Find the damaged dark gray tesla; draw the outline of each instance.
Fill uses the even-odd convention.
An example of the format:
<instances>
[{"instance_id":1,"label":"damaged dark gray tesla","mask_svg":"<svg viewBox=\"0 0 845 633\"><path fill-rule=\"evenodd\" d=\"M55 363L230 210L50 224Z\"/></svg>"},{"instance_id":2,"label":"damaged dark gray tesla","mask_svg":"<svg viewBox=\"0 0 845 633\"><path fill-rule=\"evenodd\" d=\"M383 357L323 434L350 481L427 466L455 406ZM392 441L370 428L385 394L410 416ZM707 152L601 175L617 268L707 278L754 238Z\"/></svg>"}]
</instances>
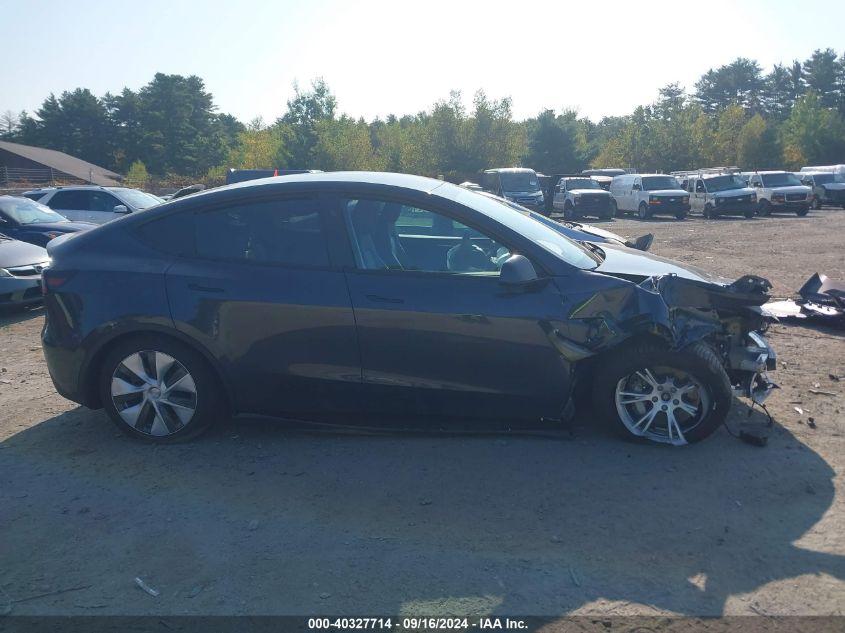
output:
<instances>
[{"instance_id":1,"label":"damaged dark gray tesla","mask_svg":"<svg viewBox=\"0 0 845 633\"><path fill-rule=\"evenodd\" d=\"M242 414L372 425L375 420L423 419L441 428L455 420L502 419L561 425L579 411L594 411L623 436L680 445L705 439L723 422L735 393L762 402L772 388L765 372L776 367L774 353L760 332L769 282L753 275L731 281L609 241L575 241L533 216L491 198L437 180L397 174L351 173L306 174L264 179L201 192L50 245L52 264L43 278L47 316L42 338L52 380L62 395L90 407L103 407L124 433L154 441L171 441L196 436L221 416Z\"/></svg>"}]
</instances>

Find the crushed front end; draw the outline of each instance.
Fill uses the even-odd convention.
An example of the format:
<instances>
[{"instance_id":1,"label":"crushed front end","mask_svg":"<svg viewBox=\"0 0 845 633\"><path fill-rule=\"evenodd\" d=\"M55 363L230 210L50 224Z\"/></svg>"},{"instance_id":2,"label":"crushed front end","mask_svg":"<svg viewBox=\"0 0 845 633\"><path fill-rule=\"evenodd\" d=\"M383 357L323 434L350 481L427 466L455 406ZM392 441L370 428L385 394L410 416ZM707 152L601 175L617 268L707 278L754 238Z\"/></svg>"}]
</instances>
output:
<instances>
[{"instance_id":1,"label":"crushed front end","mask_svg":"<svg viewBox=\"0 0 845 633\"><path fill-rule=\"evenodd\" d=\"M777 386L768 378L768 372L776 369L778 358L763 334L768 324L768 319L760 308L769 298L770 281L749 274L729 284L693 280L673 274L637 278L629 274L612 274L608 277L616 277L639 283L602 289L577 306L569 316L571 323L581 323L591 331L581 333L591 354L601 353L634 336L646 334L661 337L673 349L680 350L701 340L716 351L731 382L735 394L750 398L754 403L762 404Z\"/></svg>"}]
</instances>

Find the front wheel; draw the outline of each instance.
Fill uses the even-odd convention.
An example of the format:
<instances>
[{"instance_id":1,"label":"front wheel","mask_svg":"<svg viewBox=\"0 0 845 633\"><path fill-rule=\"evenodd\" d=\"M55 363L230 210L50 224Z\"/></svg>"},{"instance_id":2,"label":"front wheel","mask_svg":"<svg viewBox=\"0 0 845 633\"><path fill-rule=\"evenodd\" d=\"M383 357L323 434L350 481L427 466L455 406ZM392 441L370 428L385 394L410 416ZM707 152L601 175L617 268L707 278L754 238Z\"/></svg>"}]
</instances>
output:
<instances>
[{"instance_id":1,"label":"front wheel","mask_svg":"<svg viewBox=\"0 0 845 633\"><path fill-rule=\"evenodd\" d=\"M638 210L638 217L642 220L647 220L650 216L650 212L648 206L644 202L639 205Z\"/></svg>"},{"instance_id":2,"label":"front wheel","mask_svg":"<svg viewBox=\"0 0 845 633\"><path fill-rule=\"evenodd\" d=\"M752 208L754 207L746 209L743 213L743 214L746 219L751 219L755 217L756 212L754 208Z\"/></svg>"},{"instance_id":3,"label":"front wheel","mask_svg":"<svg viewBox=\"0 0 845 633\"><path fill-rule=\"evenodd\" d=\"M758 209L757 213L761 216L769 216L771 213L771 205L767 200L763 199L758 202Z\"/></svg>"},{"instance_id":4,"label":"front wheel","mask_svg":"<svg viewBox=\"0 0 845 633\"><path fill-rule=\"evenodd\" d=\"M714 216L713 210L713 206L709 203L704 206L703 213L703 217L706 219L712 219Z\"/></svg>"},{"instance_id":5,"label":"front wheel","mask_svg":"<svg viewBox=\"0 0 845 633\"><path fill-rule=\"evenodd\" d=\"M572 205L568 201L564 206L563 214L565 219L570 220L574 218L574 213Z\"/></svg>"},{"instance_id":6,"label":"front wheel","mask_svg":"<svg viewBox=\"0 0 845 633\"><path fill-rule=\"evenodd\" d=\"M100 386L101 401L111 420L125 433L136 438L158 443L164 443L190 439L207 430L218 417L223 409L222 395L212 372L204 358L192 349L176 341L149 335L123 341L108 352L101 367Z\"/></svg>"},{"instance_id":7,"label":"front wheel","mask_svg":"<svg viewBox=\"0 0 845 633\"><path fill-rule=\"evenodd\" d=\"M816 195L816 196L813 197L812 204L812 208L815 210L821 210L822 206L822 201L820 197Z\"/></svg>"},{"instance_id":8,"label":"front wheel","mask_svg":"<svg viewBox=\"0 0 845 633\"><path fill-rule=\"evenodd\" d=\"M802 207L796 210L796 212L797 216L801 217L805 217L808 213L809 211L809 207ZM842 207L845 208L845 206Z\"/></svg>"},{"instance_id":9,"label":"front wheel","mask_svg":"<svg viewBox=\"0 0 845 633\"><path fill-rule=\"evenodd\" d=\"M680 211L675 213L675 218L678 220L684 220L687 216L687 212L683 211Z\"/></svg>"},{"instance_id":10,"label":"front wheel","mask_svg":"<svg viewBox=\"0 0 845 633\"><path fill-rule=\"evenodd\" d=\"M611 208L611 217L618 217L619 215L618 205L614 198L612 199L610 204Z\"/></svg>"},{"instance_id":11,"label":"front wheel","mask_svg":"<svg viewBox=\"0 0 845 633\"><path fill-rule=\"evenodd\" d=\"M666 350L653 343L639 343L623 354L616 352L597 372L593 385L593 398L597 411L613 430L627 439L669 444L677 446L700 441L708 437L722 424L730 407L732 396L730 381L715 352L706 344L699 342L677 351Z\"/></svg>"}]
</instances>

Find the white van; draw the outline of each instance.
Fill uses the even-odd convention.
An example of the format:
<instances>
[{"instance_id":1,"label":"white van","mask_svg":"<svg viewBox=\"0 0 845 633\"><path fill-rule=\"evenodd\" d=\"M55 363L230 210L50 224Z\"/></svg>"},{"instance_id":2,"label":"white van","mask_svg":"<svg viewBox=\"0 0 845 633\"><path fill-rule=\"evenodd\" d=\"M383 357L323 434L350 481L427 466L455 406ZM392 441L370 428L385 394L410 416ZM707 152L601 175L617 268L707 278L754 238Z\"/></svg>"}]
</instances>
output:
<instances>
[{"instance_id":1,"label":"white van","mask_svg":"<svg viewBox=\"0 0 845 633\"><path fill-rule=\"evenodd\" d=\"M680 220L685 218L690 209L690 200L689 193L680 187L679 183L675 177L662 174L628 174L614 177L610 186L610 192L613 198L616 213L636 213L640 219L647 219L652 216L659 215L672 215Z\"/></svg>"},{"instance_id":2,"label":"white van","mask_svg":"<svg viewBox=\"0 0 845 633\"><path fill-rule=\"evenodd\" d=\"M691 210L699 212L708 220L723 215L742 215L749 219L755 217L757 206L757 195L755 190L749 187L741 174L733 172L725 173L703 172L679 176L681 182L681 186L689 192Z\"/></svg>"},{"instance_id":3,"label":"white van","mask_svg":"<svg viewBox=\"0 0 845 633\"><path fill-rule=\"evenodd\" d=\"M802 217L808 214L812 200L812 189L808 186L803 185L800 179L793 173L782 171L761 171L759 172L746 172L742 174L751 188L755 189L757 196L757 213L761 216L767 216L774 212L784 211L793 212Z\"/></svg>"},{"instance_id":4,"label":"white van","mask_svg":"<svg viewBox=\"0 0 845 633\"><path fill-rule=\"evenodd\" d=\"M800 172L822 173L826 173L845 174L845 164L836 164L838 165L816 166L806 166L801 168Z\"/></svg>"}]
</instances>

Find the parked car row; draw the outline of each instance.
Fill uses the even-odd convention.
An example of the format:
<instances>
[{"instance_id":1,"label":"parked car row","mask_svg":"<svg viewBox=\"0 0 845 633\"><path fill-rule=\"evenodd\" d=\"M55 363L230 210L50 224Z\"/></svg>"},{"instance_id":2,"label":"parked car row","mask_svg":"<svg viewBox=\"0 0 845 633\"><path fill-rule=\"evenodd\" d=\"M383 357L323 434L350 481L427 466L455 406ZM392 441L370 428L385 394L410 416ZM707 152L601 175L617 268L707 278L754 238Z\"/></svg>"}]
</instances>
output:
<instances>
[{"instance_id":1,"label":"parked car row","mask_svg":"<svg viewBox=\"0 0 845 633\"><path fill-rule=\"evenodd\" d=\"M539 174L528 168L503 168L486 170L482 175L480 185L465 181L464 187L481 189L548 216L561 215L568 220L586 217L608 219L618 214L631 213L642 219L663 215L684 219L691 211L709 219L727 215L739 215L749 218L787 211L804 217L811 208L819 209L826 204L845 207L845 170L842 165L819 167L806 167L798 174L785 171L766 171L742 172L737 167L723 167L673 172L669 174L641 174L622 169L585 170L580 174Z\"/></svg>"}]
</instances>

